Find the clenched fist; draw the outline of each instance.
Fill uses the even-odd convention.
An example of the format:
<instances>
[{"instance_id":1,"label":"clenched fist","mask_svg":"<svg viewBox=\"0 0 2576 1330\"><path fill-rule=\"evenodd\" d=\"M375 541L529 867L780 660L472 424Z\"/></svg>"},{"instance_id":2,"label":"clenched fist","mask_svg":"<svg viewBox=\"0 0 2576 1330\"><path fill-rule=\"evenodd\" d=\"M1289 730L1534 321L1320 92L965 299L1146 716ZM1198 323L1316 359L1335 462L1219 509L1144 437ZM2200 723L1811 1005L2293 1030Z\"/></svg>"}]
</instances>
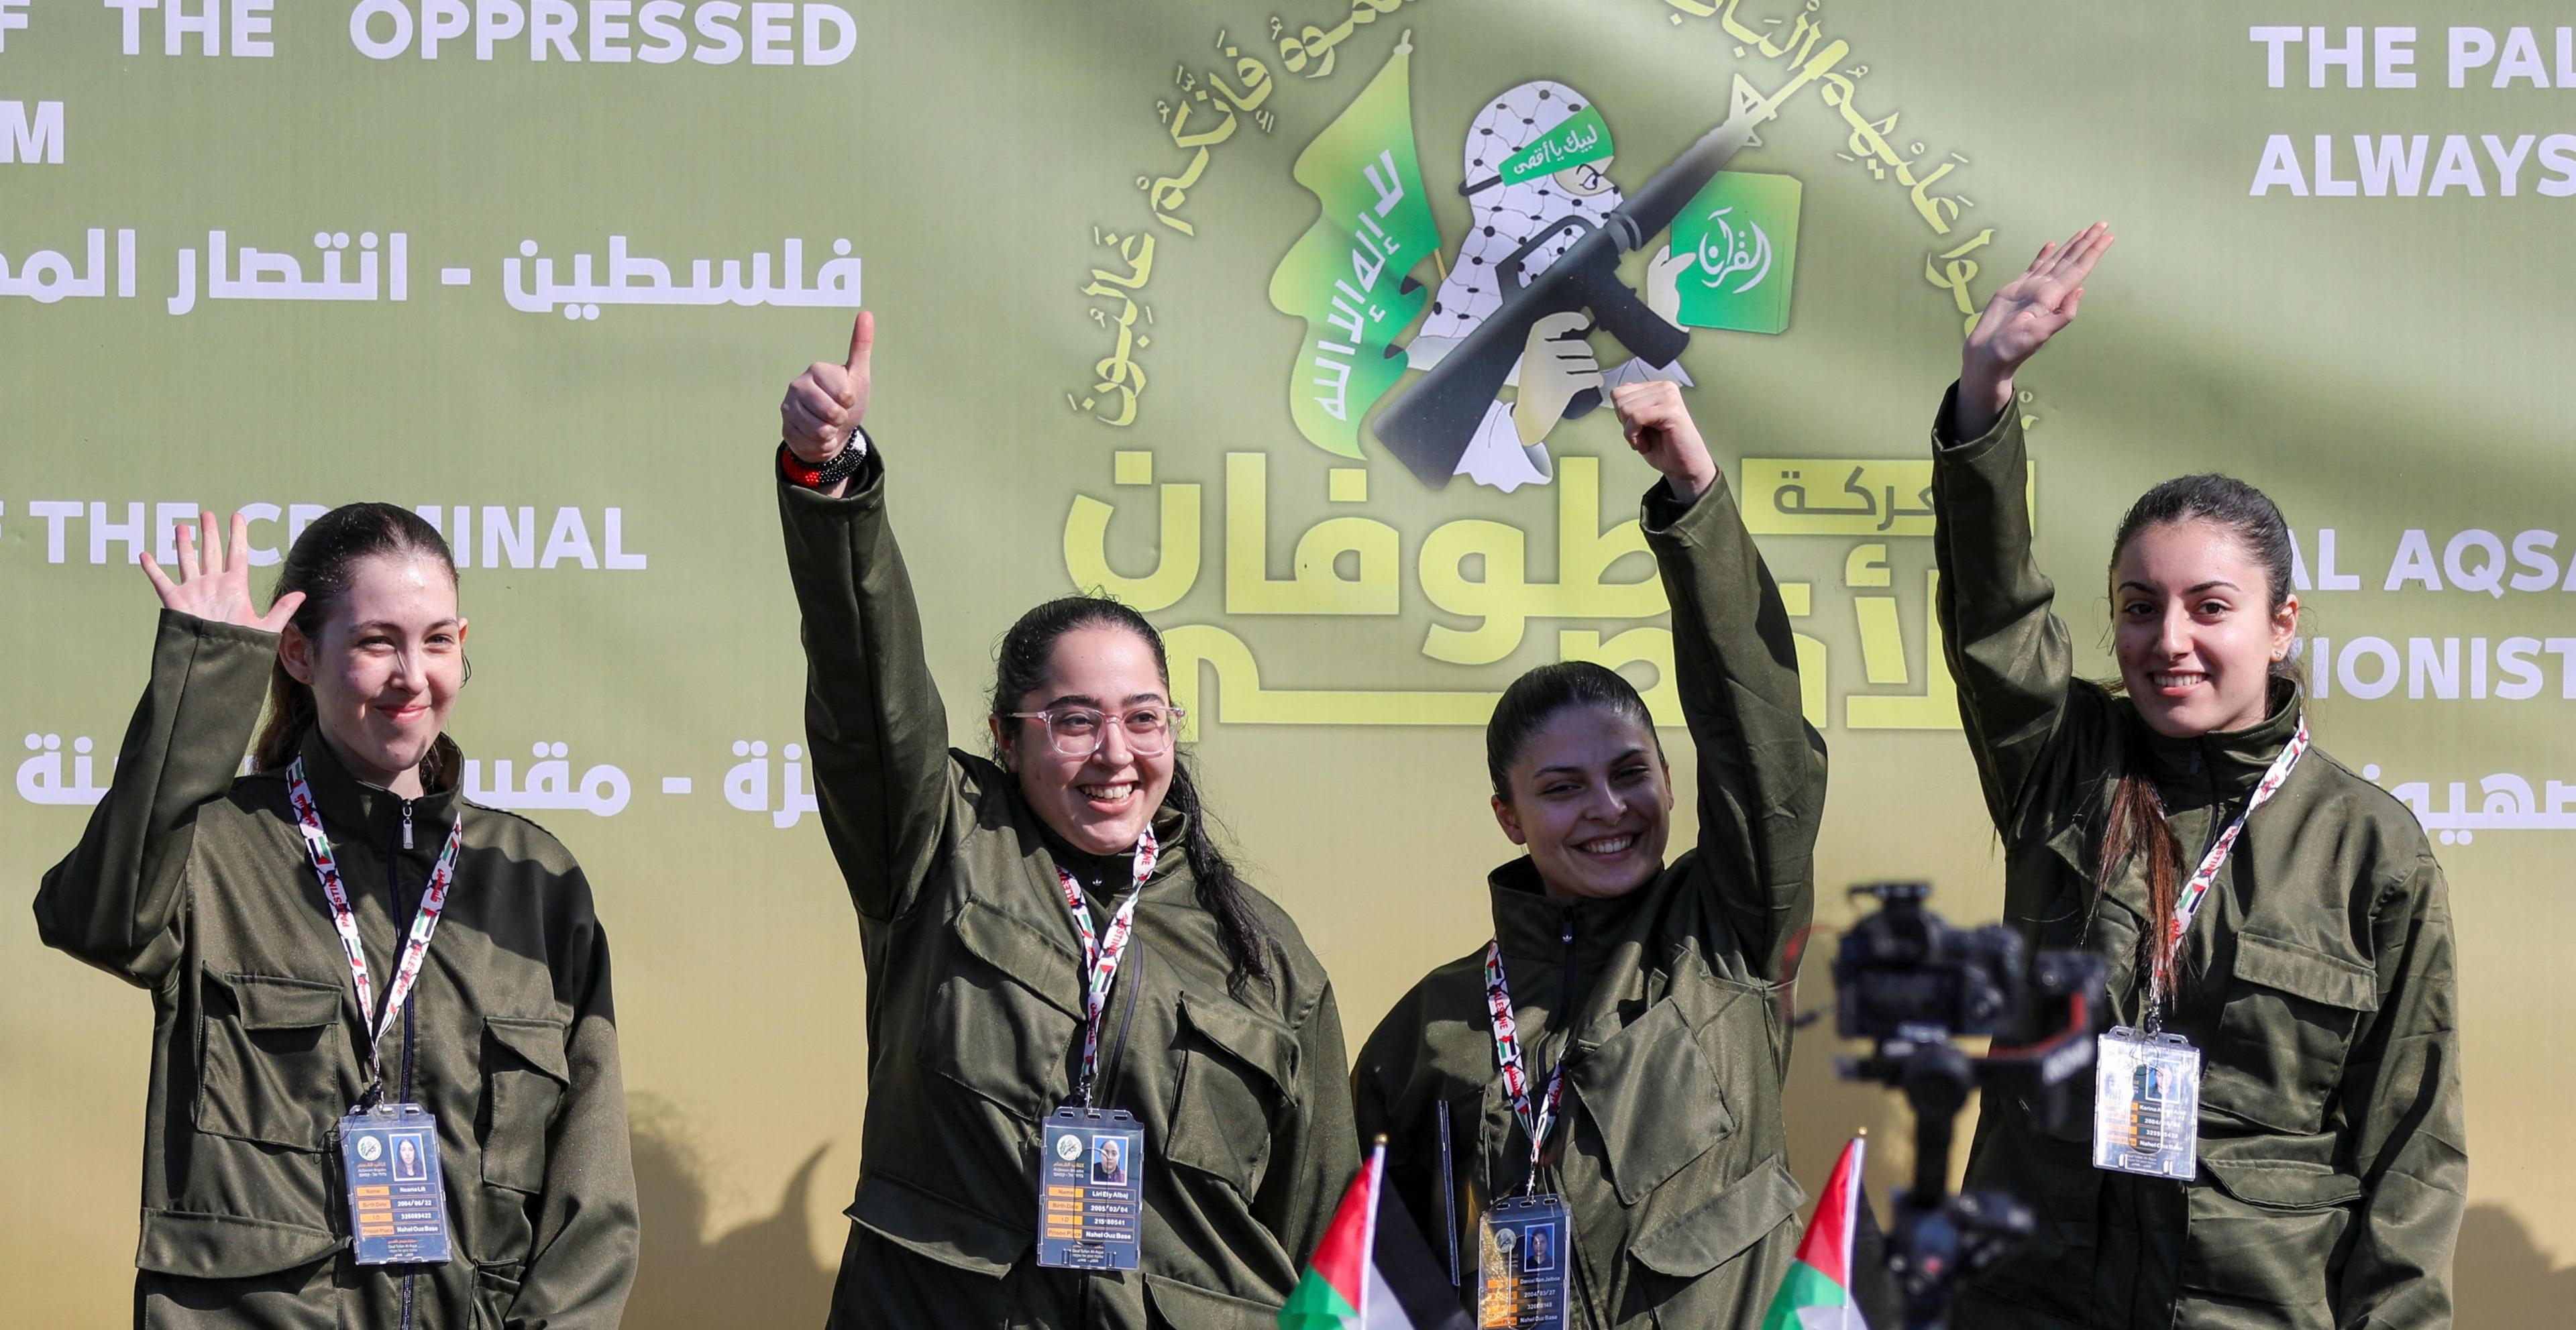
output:
<instances>
[{"instance_id":1,"label":"clenched fist","mask_svg":"<svg viewBox=\"0 0 2576 1330\"><path fill-rule=\"evenodd\" d=\"M1609 397L1629 445L1664 477L1673 496L1685 503L1693 502L1714 483L1717 472L1706 445L1683 402L1679 386L1667 381L1648 381L1614 386Z\"/></svg>"}]
</instances>

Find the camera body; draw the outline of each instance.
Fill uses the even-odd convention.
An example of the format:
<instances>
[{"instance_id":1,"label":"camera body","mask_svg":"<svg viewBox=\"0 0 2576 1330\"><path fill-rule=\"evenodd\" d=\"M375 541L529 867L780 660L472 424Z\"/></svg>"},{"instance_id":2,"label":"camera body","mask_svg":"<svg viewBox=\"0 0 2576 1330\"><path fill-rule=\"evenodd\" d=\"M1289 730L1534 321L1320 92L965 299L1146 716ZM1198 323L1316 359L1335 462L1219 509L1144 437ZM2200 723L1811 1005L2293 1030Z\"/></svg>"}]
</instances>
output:
<instances>
[{"instance_id":1,"label":"camera body","mask_svg":"<svg viewBox=\"0 0 2576 1330\"><path fill-rule=\"evenodd\" d=\"M1884 907L1844 932L1833 968L1838 1001L1837 1032L1842 1038L1880 1041L1909 1037L1992 1036L2015 1038L2024 1028L2022 941L2014 931L2000 923L1973 929L1957 929L1923 907L1931 887L1923 882L1887 882L1853 889L1877 898Z\"/></svg>"}]
</instances>

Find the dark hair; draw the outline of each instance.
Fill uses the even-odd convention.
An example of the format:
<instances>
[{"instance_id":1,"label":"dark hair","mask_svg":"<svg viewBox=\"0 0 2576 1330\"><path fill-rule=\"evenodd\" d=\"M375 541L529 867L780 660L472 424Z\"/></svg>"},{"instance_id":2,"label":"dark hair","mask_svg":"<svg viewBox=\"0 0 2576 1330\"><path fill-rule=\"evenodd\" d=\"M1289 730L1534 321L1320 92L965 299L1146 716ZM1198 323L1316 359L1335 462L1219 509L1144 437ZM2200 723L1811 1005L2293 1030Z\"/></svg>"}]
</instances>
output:
<instances>
[{"instance_id":1,"label":"dark hair","mask_svg":"<svg viewBox=\"0 0 2576 1330\"><path fill-rule=\"evenodd\" d=\"M2277 611L2292 593L2293 546L2287 523L2274 503L2257 488L2222 474L2199 474L2173 478L2150 489L2131 506L2118 527L2110 563L2115 577L2118 559L2140 532L2151 526L2206 520L2234 537L2266 572L2269 609ZM2148 876L2148 916L2156 923L2142 933L2143 962L2169 993L2178 992L2181 976L2173 971L2179 943L2161 921L2172 918L2180 885L2183 850L2172 830L2140 754L2143 745L2131 744L2131 756L2112 794L2097 873L2097 901L2130 859L2143 856ZM2303 676L2295 660L2285 659L2271 664L2271 675L2302 685ZM2116 693L2124 683L2115 677L2110 685Z\"/></svg>"},{"instance_id":2,"label":"dark hair","mask_svg":"<svg viewBox=\"0 0 2576 1330\"><path fill-rule=\"evenodd\" d=\"M1655 734L1652 718L1640 694L1624 677L1604 666L1590 661L1570 661L1535 667L1517 678L1502 695L1486 726L1486 747L1489 775L1496 798L1510 800L1509 769L1531 738L1561 711L1578 706L1599 706L1643 726L1650 736ZM1658 757L1662 753L1659 736L1655 740Z\"/></svg>"},{"instance_id":3,"label":"dark hair","mask_svg":"<svg viewBox=\"0 0 2576 1330\"><path fill-rule=\"evenodd\" d=\"M342 603L359 560L378 555L411 555L435 558L455 579L455 568L449 546L439 532L416 513L393 504L372 502L343 505L318 517L297 536L281 564L272 597L298 591L306 595L290 622L309 640L318 641L323 627ZM267 715L254 746L254 767L265 771L291 763L317 719L312 689L289 674L281 658L272 665ZM443 788L456 773L433 770L441 754L435 745L421 767L426 784Z\"/></svg>"},{"instance_id":4,"label":"dark hair","mask_svg":"<svg viewBox=\"0 0 2576 1330\"><path fill-rule=\"evenodd\" d=\"M998 647L990 710L1002 735L1016 735L1018 723L1007 718L1028 694L1045 685L1055 643L1069 631L1096 626L1119 628L1134 634L1148 644L1167 693L1171 685L1164 643L1152 624L1134 608L1106 596L1078 595L1053 599L1026 612L1004 635ZM1274 983L1267 933L1245 899L1246 886L1214 840L1210 821L1187 763L1176 750L1168 800L1188 820L1184 851L1193 875L1198 903L1214 918L1230 965L1229 988L1239 994L1247 979Z\"/></svg>"}]
</instances>

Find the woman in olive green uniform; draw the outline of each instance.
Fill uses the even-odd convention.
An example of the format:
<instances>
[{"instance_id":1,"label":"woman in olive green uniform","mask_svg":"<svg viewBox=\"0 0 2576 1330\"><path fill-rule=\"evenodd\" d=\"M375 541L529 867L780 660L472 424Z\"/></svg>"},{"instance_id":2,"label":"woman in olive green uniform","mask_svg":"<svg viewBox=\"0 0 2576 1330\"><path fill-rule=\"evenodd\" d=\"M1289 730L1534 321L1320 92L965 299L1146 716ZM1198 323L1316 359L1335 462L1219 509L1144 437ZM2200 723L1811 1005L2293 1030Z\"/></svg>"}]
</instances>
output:
<instances>
[{"instance_id":1,"label":"woman in olive green uniform","mask_svg":"<svg viewBox=\"0 0 2576 1330\"><path fill-rule=\"evenodd\" d=\"M2111 238L2098 225L2055 247L1997 293L1965 349L1962 378L1934 424L1939 606L1968 734L2007 859L2005 914L2031 948L2091 947L2106 957L2114 1020L2184 1037L2202 1058L2196 1167L2179 1180L2096 1167L2091 1117L2051 1133L2017 1096L1987 1093L1969 1166L1970 1185L2009 1191L2034 1207L2039 1226L2027 1248L1962 1296L1953 1323L1983 1327L2438 1327L2450 1324L2448 1282L2467 1174L2447 890L2419 825L2400 803L2306 743L2304 700L2288 661L2297 623L2288 531L2268 499L2224 476L2189 476L2152 489L2122 523L2111 572L2118 688L2075 678L2068 633L2032 560L2024 440L2012 404L2014 370L2074 316L2081 282Z\"/></svg>"},{"instance_id":2,"label":"woman in olive green uniform","mask_svg":"<svg viewBox=\"0 0 2576 1330\"><path fill-rule=\"evenodd\" d=\"M1700 843L1667 866L1670 775L1642 700L1616 673L1583 663L1542 667L1507 690L1487 733L1494 808L1506 835L1531 851L1489 875L1496 944L1434 970L1400 1000L1364 1046L1353 1080L1360 1132L1390 1136L1390 1173L1436 1254L1453 1250L1443 1221L1454 1214L1462 1282L1473 1287L1479 1207L1527 1190L1562 1197L1570 1213L1569 1325L1589 1327L1727 1327L1757 1323L1793 1254L1801 1192L1786 1168L1780 1092L1790 1050L1789 993L1813 903L1812 850L1826 790L1823 740L1802 720L1795 650L1785 609L1724 482L1670 383L1618 387L1612 396L1630 441L1666 478L1644 498L1644 525L1672 604L1676 687L1700 763ZM1498 950L1525 1078L1525 1095L1507 1085L1488 1007L1488 957ZM1532 1133L1515 1100L1539 1116L1558 1068L1564 1081L1558 1116ZM1443 1195L1444 1153L1455 1190Z\"/></svg>"},{"instance_id":3,"label":"woman in olive green uniform","mask_svg":"<svg viewBox=\"0 0 2576 1330\"><path fill-rule=\"evenodd\" d=\"M179 581L144 560L163 601L149 686L128 730L110 787L78 847L46 875L34 907L44 941L153 993L154 1023L135 1312L137 1326L371 1327L393 1330L614 1328L635 1272L636 1210L604 938L582 873L560 843L530 822L459 799L460 751L441 731L464 671L454 569L438 532L398 506L359 503L317 518L290 548L270 613L253 612L243 519L233 519L229 555L208 513L202 554L183 525ZM452 1251L444 1264L358 1265L336 1136L341 1117L376 1101L419 1104L433 1117ZM326 851L311 855L291 790L301 781ZM236 776L266 691L271 706L249 776ZM397 961L407 937L430 947L411 984ZM347 945L362 953L374 1000L362 1010ZM428 1152L416 1148L393 1168L414 1175ZM343 913L316 868L332 863Z\"/></svg>"},{"instance_id":4,"label":"woman in olive green uniform","mask_svg":"<svg viewBox=\"0 0 2576 1330\"><path fill-rule=\"evenodd\" d=\"M1075 596L1033 609L1003 639L989 718L997 760L949 749L947 713L928 671L913 591L886 515L888 465L858 425L868 403L872 317L860 314L846 364L818 363L792 383L782 406L779 503L809 663L808 730L822 818L856 906L868 978L869 1084L860 1179L830 1323L842 1327L1269 1327L1357 1165L1339 1017L1328 980L1285 913L1237 878L1215 846L1178 753L1160 637L1139 614L1113 601ZM1139 1269L1086 1271L1041 1265L1041 1122L1069 1103L1133 1115L1143 1146L1100 1157L1098 1182L1120 1172L1143 1186Z\"/></svg>"}]
</instances>

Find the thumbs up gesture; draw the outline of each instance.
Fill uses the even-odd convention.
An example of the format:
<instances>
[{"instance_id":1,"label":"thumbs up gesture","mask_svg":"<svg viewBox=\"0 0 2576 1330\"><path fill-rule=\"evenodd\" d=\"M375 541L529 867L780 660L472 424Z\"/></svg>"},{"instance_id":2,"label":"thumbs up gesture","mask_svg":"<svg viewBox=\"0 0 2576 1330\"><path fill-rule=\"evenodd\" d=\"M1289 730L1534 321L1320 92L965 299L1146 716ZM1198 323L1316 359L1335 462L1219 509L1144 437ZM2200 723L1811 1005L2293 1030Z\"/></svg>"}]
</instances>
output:
<instances>
[{"instance_id":1,"label":"thumbs up gesture","mask_svg":"<svg viewBox=\"0 0 2576 1330\"><path fill-rule=\"evenodd\" d=\"M809 466L820 466L831 460L852 438L866 410L870 393L870 357L874 333L872 312L861 310L854 321L846 360L842 363L815 362L789 385L780 407L783 441L797 459Z\"/></svg>"}]
</instances>

